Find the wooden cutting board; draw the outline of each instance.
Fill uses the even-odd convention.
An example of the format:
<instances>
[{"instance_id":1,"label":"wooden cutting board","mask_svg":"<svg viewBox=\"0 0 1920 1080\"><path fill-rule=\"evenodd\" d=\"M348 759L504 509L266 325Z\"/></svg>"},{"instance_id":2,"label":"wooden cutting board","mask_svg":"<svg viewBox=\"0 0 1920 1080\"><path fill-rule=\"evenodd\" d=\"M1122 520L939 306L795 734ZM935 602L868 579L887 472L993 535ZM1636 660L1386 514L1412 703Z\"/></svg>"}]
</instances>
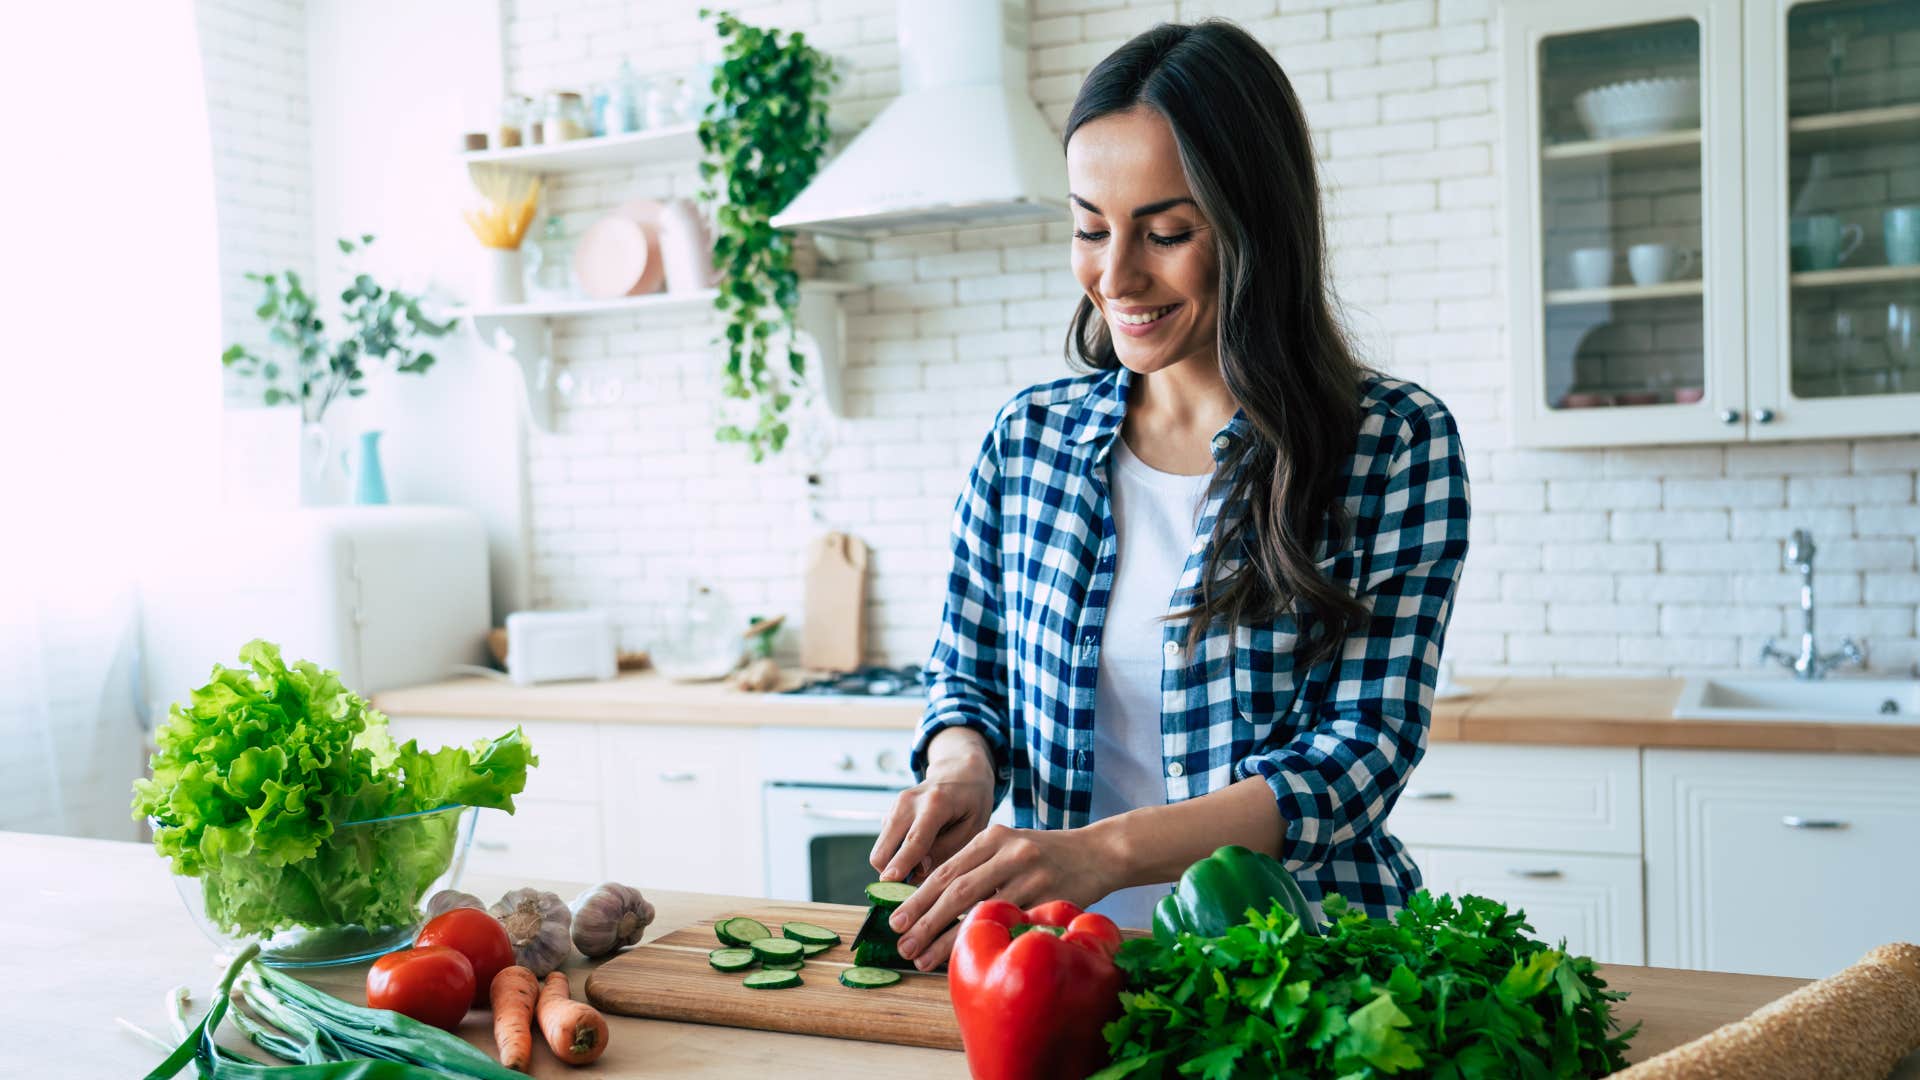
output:
<instances>
[{"instance_id":1,"label":"wooden cutting board","mask_svg":"<svg viewBox=\"0 0 1920 1080\"><path fill-rule=\"evenodd\" d=\"M742 986L743 973L721 973L708 965L708 952L722 946L713 929L718 918L705 920L634 948L597 968L586 982L587 999L603 1011L638 1017L712 1024L952 1050L963 1048L944 975L903 972L902 982L889 987L863 990L841 986L838 975L853 964L851 944L867 912L862 906L757 901L751 906L719 917L752 916L778 934L781 922L808 921L841 934L843 943L807 961L800 973L802 986L781 990L752 990Z\"/></svg>"}]
</instances>

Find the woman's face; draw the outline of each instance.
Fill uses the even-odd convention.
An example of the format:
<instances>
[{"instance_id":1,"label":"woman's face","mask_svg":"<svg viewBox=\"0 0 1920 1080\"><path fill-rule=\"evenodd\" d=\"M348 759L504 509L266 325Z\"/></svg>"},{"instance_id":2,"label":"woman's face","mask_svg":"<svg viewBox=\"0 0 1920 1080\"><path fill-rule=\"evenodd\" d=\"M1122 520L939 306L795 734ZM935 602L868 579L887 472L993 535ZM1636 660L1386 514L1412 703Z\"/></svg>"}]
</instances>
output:
<instances>
[{"instance_id":1,"label":"woman's face","mask_svg":"<svg viewBox=\"0 0 1920 1080\"><path fill-rule=\"evenodd\" d=\"M1143 106L1087 122L1074 133L1066 151L1070 198L1075 227L1072 254L1073 271L1108 326L1119 362L1138 374L1162 370L1191 357L1204 356L1211 363L1216 347L1217 265L1211 228L1195 202L1181 166L1176 140L1167 119L1153 109Z\"/></svg>"}]
</instances>

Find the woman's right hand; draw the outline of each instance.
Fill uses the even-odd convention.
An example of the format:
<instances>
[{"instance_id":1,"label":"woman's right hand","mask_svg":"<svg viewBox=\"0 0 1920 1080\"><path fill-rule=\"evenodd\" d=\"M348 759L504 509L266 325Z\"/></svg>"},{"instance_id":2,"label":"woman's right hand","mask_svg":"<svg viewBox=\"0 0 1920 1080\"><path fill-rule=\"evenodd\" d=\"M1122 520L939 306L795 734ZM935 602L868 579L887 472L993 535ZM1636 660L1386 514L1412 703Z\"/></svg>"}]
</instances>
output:
<instances>
[{"instance_id":1,"label":"woman's right hand","mask_svg":"<svg viewBox=\"0 0 1920 1080\"><path fill-rule=\"evenodd\" d=\"M975 731L950 727L937 735L928 748L928 763L924 781L900 793L886 819L870 856L870 863L884 881L918 880L951 857L988 826L993 804L995 769L985 739Z\"/></svg>"}]
</instances>

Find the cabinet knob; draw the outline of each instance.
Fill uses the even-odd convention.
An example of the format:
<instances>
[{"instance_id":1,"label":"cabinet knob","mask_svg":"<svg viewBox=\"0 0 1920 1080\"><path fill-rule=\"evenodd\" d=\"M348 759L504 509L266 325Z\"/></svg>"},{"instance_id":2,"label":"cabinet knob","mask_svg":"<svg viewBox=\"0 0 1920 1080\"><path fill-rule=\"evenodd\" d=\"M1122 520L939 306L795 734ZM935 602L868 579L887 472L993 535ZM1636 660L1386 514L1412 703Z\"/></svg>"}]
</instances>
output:
<instances>
[{"instance_id":1,"label":"cabinet knob","mask_svg":"<svg viewBox=\"0 0 1920 1080\"><path fill-rule=\"evenodd\" d=\"M1451 801L1454 797L1453 793L1445 791L1410 790L1403 793L1403 799L1422 801Z\"/></svg>"},{"instance_id":2,"label":"cabinet knob","mask_svg":"<svg viewBox=\"0 0 1920 1080\"><path fill-rule=\"evenodd\" d=\"M692 781L696 779L696 773L692 771L666 771L659 773L659 779L664 782L671 783L683 783Z\"/></svg>"},{"instance_id":3,"label":"cabinet knob","mask_svg":"<svg viewBox=\"0 0 1920 1080\"><path fill-rule=\"evenodd\" d=\"M1756 410L1753 417L1755 422L1761 424L1767 424L1772 422L1776 416L1772 409L1763 407Z\"/></svg>"},{"instance_id":4,"label":"cabinet knob","mask_svg":"<svg viewBox=\"0 0 1920 1080\"><path fill-rule=\"evenodd\" d=\"M1562 871L1555 869L1533 869L1511 868L1508 871L1509 876L1526 879L1540 880L1557 879L1562 876Z\"/></svg>"},{"instance_id":5,"label":"cabinet knob","mask_svg":"<svg viewBox=\"0 0 1920 1080\"><path fill-rule=\"evenodd\" d=\"M509 846L506 842L482 840L476 839L473 844L482 850L492 852L503 852L508 850Z\"/></svg>"},{"instance_id":6,"label":"cabinet knob","mask_svg":"<svg viewBox=\"0 0 1920 1080\"><path fill-rule=\"evenodd\" d=\"M1737 423L1740 419L1740 414L1739 410L1731 408L1725 408L1720 411L1719 418L1722 423L1731 425Z\"/></svg>"},{"instance_id":7,"label":"cabinet knob","mask_svg":"<svg viewBox=\"0 0 1920 1080\"><path fill-rule=\"evenodd\" d=\"M898 755L893 751L880 751L876 759L876 768L883 773L891 773L901 771L901 765Z\"/></svg>"},{"instance_id":8,"label":"cabinet knob","mask_svg":"<svg viewBox=\"0 0 1920 1080\"><path fill-rule=\"evenodd\" d=\"M1789 828L1809 830L1837 830L1849 827L1849 823L1844 821L1825 819L1813 819L1790 815L1782 818L1782 824Z\"/></svg>"},{"instance_id":9,"label":"cabinet knob","mask_svg":"<svg viewBox=\"0 0 1920 1080\"><path fill-rule=\"evenodd\" d=\"M850 772L856 768L856 763L851 754L844 754L836 761L835 766L839 771Z\"/></svg>"}]
</instances>

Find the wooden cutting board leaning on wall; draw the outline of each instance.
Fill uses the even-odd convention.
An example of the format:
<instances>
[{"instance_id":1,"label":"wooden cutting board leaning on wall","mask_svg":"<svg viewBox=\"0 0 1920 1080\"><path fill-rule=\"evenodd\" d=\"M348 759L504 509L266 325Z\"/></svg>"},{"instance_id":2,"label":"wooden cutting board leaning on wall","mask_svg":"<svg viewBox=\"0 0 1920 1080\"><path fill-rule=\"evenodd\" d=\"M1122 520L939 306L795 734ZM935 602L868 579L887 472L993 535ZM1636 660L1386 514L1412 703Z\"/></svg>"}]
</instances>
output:
<instances>
[{"instance_id":1,"label":"wooden cutting board leaning on wall","mask_svg":"<svg viewBox=\"0 0 1920 1080\"><path fill-rule=\"evenodd\" d=\"M831 532L818 537L809 545L806 555L806 573L800 661L804 669L849 672L863 665L866 649L866 585L869 550L862 540L847 533Z\"/></svg>"}]
</instances>

